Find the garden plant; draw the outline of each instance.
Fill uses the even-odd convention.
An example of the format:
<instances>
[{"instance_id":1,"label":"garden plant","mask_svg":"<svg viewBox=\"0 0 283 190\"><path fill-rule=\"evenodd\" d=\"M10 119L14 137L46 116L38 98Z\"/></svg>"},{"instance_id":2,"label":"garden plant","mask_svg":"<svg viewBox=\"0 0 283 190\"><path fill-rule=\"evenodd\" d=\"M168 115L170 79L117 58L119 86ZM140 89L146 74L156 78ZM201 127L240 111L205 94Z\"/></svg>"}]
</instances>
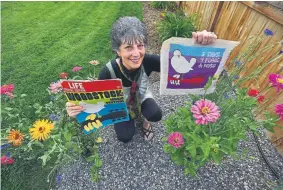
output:
<instances>
[{"instance_id":1,"label":"garden plant","mask_svg":"<svg viewBox=\"0 0 283 190\"><path fill-rule=\"evenodd\" d=\"M13 94L14 88L14 84L3 85L1 88L1 96L4 107L2 110L2 126L1 141L2 143L1 148L2 152L1 163L3 165L2 172L5 173L5 168L14 163L14 159L20 159L24 161L28 161L38 159L42 160L42 166L45 166L48 161L55 163L48 175L48 182L56 173L58 169L73 160L78 159L80 155L86 156L88 161L93 163L91 169L92 181L98 181L98 170L101 166L102 162L99 157L98 150L98 144L103 141L99 135L99 130L89 135L84 135L80 126L75 119L69 117L64 109L65 109L66 98L63 92L60 80L51 83L47 90L50 95L50 102L42 105L36 103L31 106L25 106L25 102L28 97L25 93L18 96ZM74 77L69 79L85 79L78 74L83 68L79 66L75 66L72 70ZM100 63L94 60L89 63L94 66L94 71L86 78L90 80L95 79L95 67ZM59 74L60 79L68 79L72 75L65 72ZM36 121L30 115L34 114Z\"/></svg>"},{"instance_id":2,"label":"garden plant","mask_svg":"<svg viewBox=\"0 0 283 190\"><path fill-rule=\"evenodd\" d=\"M192 14L188 16L185 16L184 12L181 10L178 11L174 12L167 12L161 13L162 19L157 25L157 29L159 33L159 37L161 41L164 41L172 37L183 37L188 38L192 37L192 32L196 31L197 14Z\"/></svg>"},{"instance_id":3,"label":"garden plant","mask_svg":"<svg viewBox=\"0 0 283 190\"><path fill-rule=\"evenodd\" d=\"M219 164L226 155L230 155L236 158L239 141L247 139L247 132L254 132L257 134L259 128L263 127L271 132L279 119L283 120L283 104L278 104L274 106L274 112L270 113L265 111L265 118L261 119L256 118L267 101L270 97L263 96L267 91L276 89L278 93L283 89L283 76L275 73L270 73L268 79L271 85L261 91L255 88L245 88L241 85L248 80L256 80L268 65L272 64L283 56L282 50L265 62L261 58L264 52L276 46L281 46L282 42L275 43L262 49L257 50L257 46L265 37L269 37L273 35L272 30L266 29L263 35L250 37L250 44L245 51L239 53L228 65L231 69L220 76L215 76L207 82L205 89L209 88L213 80L218 80L216 86L215 92L199 96L193 95L189 95L192 100L182 107L180 107L166 119L165 123L168 136L162 139L167 142L164 146L164 151L170 154L171 158L177 165L181 165L185 167L185 174L189 174L193 176L197 175L198 168L204 165L209 161L212 160ZM260 60L260 67L254 69L250 74L240 77L242 72L246 69L249 62L255 59Z\"/></svg>"}]
</instances>

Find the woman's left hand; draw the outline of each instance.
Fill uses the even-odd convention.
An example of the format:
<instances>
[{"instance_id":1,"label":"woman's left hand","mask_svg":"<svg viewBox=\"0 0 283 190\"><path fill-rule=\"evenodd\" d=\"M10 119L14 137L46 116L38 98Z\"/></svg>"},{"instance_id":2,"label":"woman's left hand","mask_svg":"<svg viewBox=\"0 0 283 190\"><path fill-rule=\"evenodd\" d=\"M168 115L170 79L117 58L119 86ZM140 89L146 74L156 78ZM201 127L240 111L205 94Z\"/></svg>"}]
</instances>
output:
<instances>
[{"instance_id":1,"label":"woman's left hand","mask_svg":"<svg viewBox=\"0 0 283 190\"><path fill-rule=\"evenodd\" d=\"M195 41L195 43L201 44L203 45L207 45L212 44L216 41L217 37L213 32L208 32L205 30L202 31L192 32L192 37Z\"/></svg>"}]
</instances>

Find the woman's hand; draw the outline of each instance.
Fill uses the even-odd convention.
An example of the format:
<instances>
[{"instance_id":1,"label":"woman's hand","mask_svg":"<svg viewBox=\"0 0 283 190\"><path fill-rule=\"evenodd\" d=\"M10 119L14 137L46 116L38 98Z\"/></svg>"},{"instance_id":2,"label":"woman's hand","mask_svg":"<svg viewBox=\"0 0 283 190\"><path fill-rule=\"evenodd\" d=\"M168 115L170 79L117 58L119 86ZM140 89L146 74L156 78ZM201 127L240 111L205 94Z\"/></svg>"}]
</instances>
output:
<instances>
[{"instance_id":1,"label":"woman's hand","mask_svg":"<svg viewBox=\"0 0 283 190\"><path fill-rule=\"evenodd\" d=\"M196 41L194 42L200 44L204 45L207 45L212 44L216 41L217 37L213 32L208 32L205 30L202 31L192 32L192 38Z\"/></svg>"},{"instance_id":2,"label":"woman's hand","mask_svg":"<svg viewBox=\"0 0 283 190\"><path fill-rule=\"evenodd\" d=\"M66 103L66 108L67 112L70 117L75 117L81 112L86 109L85 108L85 107L77 105L73 103L69 102Z\"/></svg>"}]
</instances>

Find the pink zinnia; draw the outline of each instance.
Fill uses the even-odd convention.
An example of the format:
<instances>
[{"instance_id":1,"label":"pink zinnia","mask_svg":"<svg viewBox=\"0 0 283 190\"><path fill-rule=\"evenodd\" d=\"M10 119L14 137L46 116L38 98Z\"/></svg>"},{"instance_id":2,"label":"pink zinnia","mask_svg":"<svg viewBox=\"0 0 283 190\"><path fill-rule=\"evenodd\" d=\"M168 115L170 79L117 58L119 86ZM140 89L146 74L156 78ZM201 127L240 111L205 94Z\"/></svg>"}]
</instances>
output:
<instances>
[{"instance_id":1,"label":"pink zinnia","mask_svg":"<svg viewBox=\"0 0 283 190\"><path fill-rule=\"evenodd\" d=\"M0 89L0 94L6 94L8 91L8 93L12 93L14 89L14 84L10 84L6 85L3 85Z\"/></svg>"},{"instance_id":2,"label":"pink zinnia","mask_svg":"<svg viewBox=\"0 0 283 190\"><path fill-rule=\"evenodd\" d=\"M56 94L60 92L61 90L62 92L62 89L61 82L59 81L55 82L52 82L50 85L49 89L52 93Z\"/></svg>"},{"instance_id":3,"label":"pink zinnia","mask_svg":"<svg viewBox=\"0 0 283 190\"><path fill-rule=\"evenodd\" d=\"M176 148L180 148L184 143L184 141L181 133L177 132L173 132L175 133L170 134L168 138L168 143L170 144Z\"/></svg>"},{"instance_id":4,"label":"pink zinnia","mask_svg":"<svg viewBox=\"0 0 283 190\"><path fill-rule=\"evenodd\" d=\"M75 66L72 70L73 72L77 72L81 70L83 68L79 66Z\"/></svg>"},{"instance_id":5,"label":"pink zinnia","mask_svg":"<svg viewBox=\"0 0 283 190\"><path fill-rule=\"evenodd\" d=\"M276 106L275 104L274 110L276 114L280 117L280 120L283 120L283 104L277 104Z\"/></svg>"},{"instance_id":6,"label":"pink zinnia","mask_svg":"<svg viewBox=\"0 0 283 190\"><path fill-rule=\"evenodd\" d=\"M270 74L269 77L269 81L272 85L273 87L277 87L277 92L279 93L281 88L282 90L283 88L283 76L282 76L278 74Z\"/></svg>"},{"instance_id":7,"label":"pink zinnia","mask_svg":"<svg viewBox=\"0 0 283 190\"><path fill-rule=\"evenodd\" d=\"M193 114L193 116L196 120L196 124L203 124L207 125L209 121L210 122L215 123L218 118L220 117L220 113L219 109L214 102L209 101L211 100L202 99L200 100L199 100L191 107L191 111Z\"/></svg>"}]
</instances>

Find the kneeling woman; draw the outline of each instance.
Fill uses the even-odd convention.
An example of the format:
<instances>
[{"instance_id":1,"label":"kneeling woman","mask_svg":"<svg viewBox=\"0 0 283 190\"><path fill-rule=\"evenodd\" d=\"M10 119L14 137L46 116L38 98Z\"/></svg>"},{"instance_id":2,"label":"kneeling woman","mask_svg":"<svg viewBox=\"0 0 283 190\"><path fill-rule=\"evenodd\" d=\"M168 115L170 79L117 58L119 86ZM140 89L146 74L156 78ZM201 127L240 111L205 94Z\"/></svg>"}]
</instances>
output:
<instances>
[{"instance_id":1,"label":"kneeling woman","mask_svg":"<svg viewBox=\"0 0 283 190\"><path fill-rule=\"evenodd\" d=\"M113 24L111 32L111 40L112 48L117 54L117 58L107 63L101 71L99 75L99 79L111 79L120 78L122 81L124 94L126 99L127 106L130 114L130 120L125 122L114 124L114 127L118 140L126 143L131 140L135 133L135 119L140 113L144 116L143 129L144 138L147 142L153 138L153 132L150 123L160 121L162 117L162 111L155 101L149 87L150 86L149 77L152 71L160 72L160 57L157 55L146 54L147 37L147 33L145 25L140 20L135 17L124 17L119 19ZM212 33L205 31L200 32L193 32L193 37L197 43L204 45L214 43L217 37ZM67 101L66 108L69 116L74 117L79 113L84 110L84 107L78 106Z\"/></svg>"}]
</instances>

